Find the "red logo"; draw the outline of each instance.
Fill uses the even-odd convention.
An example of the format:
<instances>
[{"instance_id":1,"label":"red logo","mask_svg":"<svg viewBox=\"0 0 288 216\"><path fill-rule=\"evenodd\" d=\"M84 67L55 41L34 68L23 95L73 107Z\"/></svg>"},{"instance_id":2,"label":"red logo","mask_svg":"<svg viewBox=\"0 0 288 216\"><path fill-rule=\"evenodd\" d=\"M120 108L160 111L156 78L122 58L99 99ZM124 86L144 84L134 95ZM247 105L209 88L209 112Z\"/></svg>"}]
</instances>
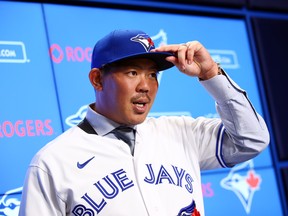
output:
<instances>
[{"instance_id":1,"label":"red logo","mask_svg":"<svg viewBox=\"0 0 288 216\"><path fill-rule=\"evenodd\" d=\"M36 136L50 136L52 135L54 131L51 125L51 119L47 119L43 121L41 120L18 120L15 122L8 121L0 122L0 138L4 138L5 137L10 138L14 136L22 137L27 136L31 137Z\"/></svg>"},{"instance_id":2,"label":"red logo","mask_svg":"<svg viewBox=\"0 0 288 216\"><path fill-rule=\"evenodd\" d=\"M260 175L254 174L256 173L252 170L251 169L248 173L248 177L247 177L246 181L250 186L252 190L255 189L259 189L259 187L261 179L259 176Z\"/></svg>"},{"instance_id":3,"label":"red logo","mask_svg":"<svg viewBox=\"0 0 288 216\"><path fill-rule=\"evenodd\" d=\"M191 216L201 216L200 212L196 209L196 206Z\"/></svg>"},{"instance_id":4,"label":"red logo","mask_svg":"<svg viewBox=\"0 0 288 216\"><path fill-rule=\"evenodd\" d=\"M58 44L52 44L50 48L49 49L49 54L51 58L54 63L60 63L64 60L68 61L69 62L82 62L86 61L91 62L92 50L92 48L91 47L87 47L85 48L77 46L78 47L65 46L67 47L63 48Z\"/></svg>"}]
</instances>

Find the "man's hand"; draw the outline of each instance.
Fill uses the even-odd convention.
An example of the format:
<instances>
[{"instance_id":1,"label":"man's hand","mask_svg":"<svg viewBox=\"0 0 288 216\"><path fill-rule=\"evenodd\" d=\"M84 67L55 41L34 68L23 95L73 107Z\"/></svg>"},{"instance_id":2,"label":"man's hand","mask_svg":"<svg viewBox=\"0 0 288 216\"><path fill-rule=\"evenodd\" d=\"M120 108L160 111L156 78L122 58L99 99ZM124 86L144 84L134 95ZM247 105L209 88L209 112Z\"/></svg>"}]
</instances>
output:
<instances>
[{"instance_id":1,"label":"man's hand","mask_svg":"<svg viewBox=\"0 0 288 216\"><path fill-rule=\"evenodd\" d=\"M165 45L155 49L151 52L169 52L174 54L174 56L167 57L166 60L171 62L182 72L190 76L195 76L202 80L206 80L211 78L218 74L218 66L216 62L212 58L209 53L201 43L197 41L191 41L184 44L179 44Z\"/></svg>"}]
</instances>

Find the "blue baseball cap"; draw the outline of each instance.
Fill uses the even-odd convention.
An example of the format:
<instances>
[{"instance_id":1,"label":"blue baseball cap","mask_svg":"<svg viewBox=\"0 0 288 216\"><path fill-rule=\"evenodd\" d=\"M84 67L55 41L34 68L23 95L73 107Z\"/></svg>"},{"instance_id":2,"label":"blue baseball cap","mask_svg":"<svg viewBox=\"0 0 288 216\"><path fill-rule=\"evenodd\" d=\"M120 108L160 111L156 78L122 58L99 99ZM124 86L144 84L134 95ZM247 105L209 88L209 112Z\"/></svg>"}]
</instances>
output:
<instances>
[{"instance_id":1,"label":"blue baseball cap","mask_svg":"<svg viewBox=\"0 0 288 216\"><path fill-rule=\"evenodd\" d=\"M154 43L148 34L142 31L136 30L115 30L98 41L94 47L93 51L92 56L91 68L101 68L107 64L123 60L134 58L146 58L150 59L154 61L158 67L159 72L160 71L168 69L175 65L168 61L167 62L165 58L174 54L167 52L149 52L155 48Z\"/></svg>"}]
</instances>

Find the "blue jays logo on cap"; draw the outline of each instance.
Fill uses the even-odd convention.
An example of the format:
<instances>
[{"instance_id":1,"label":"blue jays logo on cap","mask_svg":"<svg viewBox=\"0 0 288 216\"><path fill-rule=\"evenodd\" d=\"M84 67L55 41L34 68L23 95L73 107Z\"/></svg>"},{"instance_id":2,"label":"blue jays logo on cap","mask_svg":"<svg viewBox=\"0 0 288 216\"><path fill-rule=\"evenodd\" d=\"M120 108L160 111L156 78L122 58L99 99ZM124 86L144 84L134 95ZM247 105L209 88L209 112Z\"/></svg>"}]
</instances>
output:
<instances>
[{"instance_id":1,"label":"blue jays logo on cap","mask_svg":"<svg viewBox=\"0 0 288 216\"><path fill-rule=\"evenodd\" d=\"M129 59L134 58L146 58L150 59L154 61L158 67L159 71L167 69L175 66L170 62L166 60L166 57L174 55L172 53L166 52L149 52L156 47L154 47L154 43L149 35L142 31L136 30L115 30L104 37L98 41L94 47L93 51L92 56L91 68L100 68L108 64L115 62Z\"/></svg>"},{"instance_id":2,"label":"blue jays logo on cap","mask_svg":"<svg viewBox=\"0 0 288 216\"><path fill-rule=\"evenodd\" d=\"M150 48L154 48L154 43L150 37L146 34L139 34L136 36L131 38L130 40L136 42L140 43L145 49L147 53L148 52L152 49Z\"/></svg>"}]
</instances>

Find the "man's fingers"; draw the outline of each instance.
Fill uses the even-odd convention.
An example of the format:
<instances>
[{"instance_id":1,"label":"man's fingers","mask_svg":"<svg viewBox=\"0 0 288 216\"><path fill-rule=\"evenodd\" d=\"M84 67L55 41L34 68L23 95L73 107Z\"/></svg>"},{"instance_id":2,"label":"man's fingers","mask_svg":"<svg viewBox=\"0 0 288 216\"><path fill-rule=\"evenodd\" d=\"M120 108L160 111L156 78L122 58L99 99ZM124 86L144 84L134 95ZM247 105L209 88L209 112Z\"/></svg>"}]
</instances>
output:
<instances>
[{"instance_id":1,"label":"man's fingers","mask_svg":"<svg viewBox=\"0 0 288 216\"><path fill-rule=\"evenodd\" d=\"M176 53L177 54L178 62L182 70L184 70L186 68L187 60L187 50L188 46L187 48L186 44L182 44L178 46L178 49Z\"/></svg>"},{"instance_id":2,"label":"man's fingers","mask_svg":"<svg viewBox=\"0 0 288 216\"><path fill-rule=\"evenodd\" d=\"M190 73L193 68L193 72L197 67L199 71L200 69L201 71L201 59L197 59L199 58L199 53L198 53L201 49L203 47L201 43L197 41L189 41L189 42L181 44L164 45L153 50L151 51L156 52L169 52L174 54L173 58L169 58L169 62L170 60L174 65L178 67L179 70L186 73Z\"/></svg>"},{"instance_id":3,"label":"man's fingers","mask_svg":"<svg viewBox=\"0 0 288 216\"><path fill-rule=\"evenodd\" d=\"M169 45L163 45L152 50L150 51L155 51L160 52L158 51L163 52L170 52L174 53L172 52L177 52L178 49L180 45L181 46L184 44L171 44Z\"/></svg>"}]
</instances>

